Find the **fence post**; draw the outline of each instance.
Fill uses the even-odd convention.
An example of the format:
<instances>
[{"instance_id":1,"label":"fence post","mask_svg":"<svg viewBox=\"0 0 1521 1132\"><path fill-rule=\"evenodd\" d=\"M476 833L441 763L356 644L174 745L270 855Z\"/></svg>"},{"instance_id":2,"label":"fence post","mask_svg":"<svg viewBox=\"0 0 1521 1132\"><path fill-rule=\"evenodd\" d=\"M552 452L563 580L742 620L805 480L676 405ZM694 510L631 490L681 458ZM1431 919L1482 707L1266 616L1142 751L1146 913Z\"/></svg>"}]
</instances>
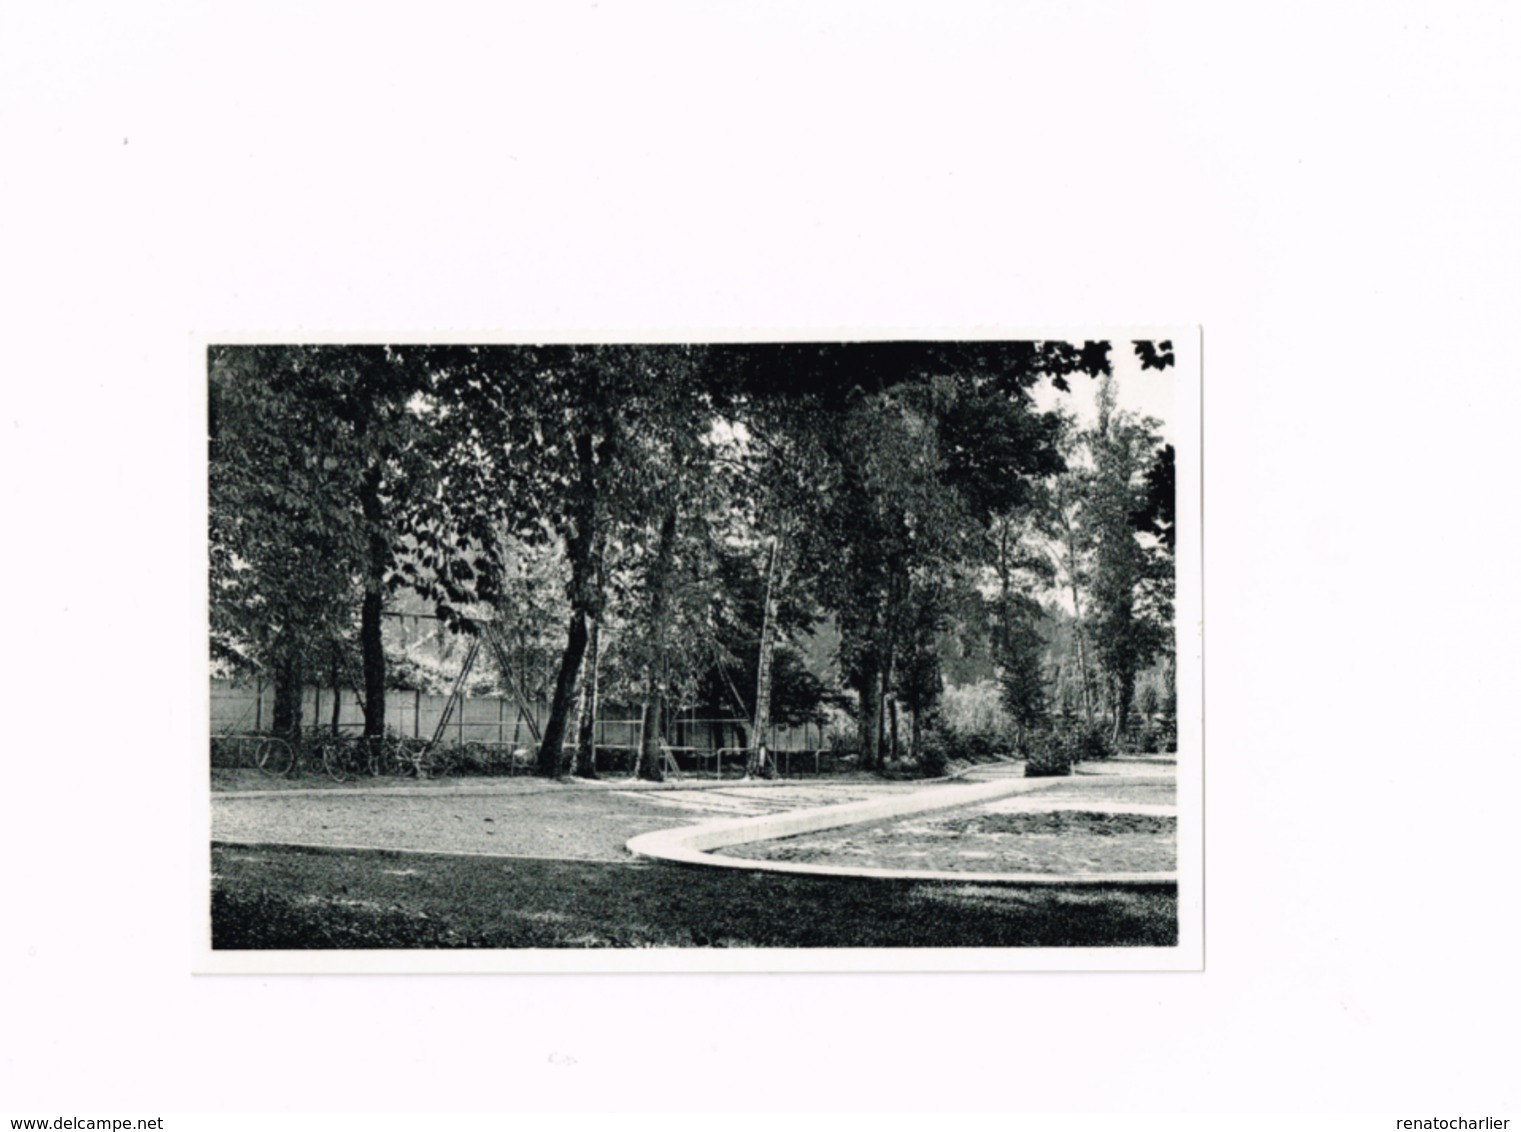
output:
<instances>
[{"instance_id":1,"label":"fence post","mask_svg":"<svg viewBox=\"0 0 1521 1132\"><path fill-rule=\"evenodd\" d=\"M262 731L262 702L263 682L262 677L256 677L256 715L254 731L257 733Z\"/></svg>"},{"instance_id":2,"label":"fence post","mask_svg":"<svg viewBox=\"0 0 1521 1132\"><path fill-rule=\"evenodd\" d=\"M421 693L420 689L414 689L414 739L420 738L420 703Z\"/></svg>"}]
</instances>

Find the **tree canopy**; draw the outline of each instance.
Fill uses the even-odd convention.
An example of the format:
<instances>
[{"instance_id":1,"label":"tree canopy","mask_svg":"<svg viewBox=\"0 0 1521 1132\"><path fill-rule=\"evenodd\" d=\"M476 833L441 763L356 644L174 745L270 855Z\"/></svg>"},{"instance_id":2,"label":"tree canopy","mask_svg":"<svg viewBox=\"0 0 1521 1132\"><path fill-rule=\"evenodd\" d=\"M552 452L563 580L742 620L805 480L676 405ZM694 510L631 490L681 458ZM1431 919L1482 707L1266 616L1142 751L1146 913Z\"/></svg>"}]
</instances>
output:
<instances>
[{"instance_id":1,"label":"tree canopy","mask_svg":"<svg viewBox=\"0 0 1521 1132\"><path fill-rule=\"evenodd\" d=\"M566 772L600 694L643 705L643 773L661 774L660 745L673 710L696 707L740 719L743 746L763 745L768 721L823 720L848 707L862 765L879 767L902 753L900 712L912 722L908 751L916 757L943 690L947 660L983 648L1000 675L1010 713L1034 727L1060 693L1046 623L1058 607L1070 609L1084 666L1084 697L1103 694L1122 729L1139 671L1167 649L1175 520L1172 452L1146 423L1114 408L1109 341L900 342L761 344L213 347L208 355L213 653L262 672L287 690L339 666L360 673L368 735L382 733L389 663L380 618L399 601L426 603L460 633L490 616L536 648L553 675L537 765L546 776ZM1099 423L1081 430L1062 411L1036 408L1038 384L1069 392L1077 379L1102 382ZM1171 364L1170 342L1132 344L1143 369ZM836 641L826 667L810 660L820 639Z\"/></svg>"}]
</instances>

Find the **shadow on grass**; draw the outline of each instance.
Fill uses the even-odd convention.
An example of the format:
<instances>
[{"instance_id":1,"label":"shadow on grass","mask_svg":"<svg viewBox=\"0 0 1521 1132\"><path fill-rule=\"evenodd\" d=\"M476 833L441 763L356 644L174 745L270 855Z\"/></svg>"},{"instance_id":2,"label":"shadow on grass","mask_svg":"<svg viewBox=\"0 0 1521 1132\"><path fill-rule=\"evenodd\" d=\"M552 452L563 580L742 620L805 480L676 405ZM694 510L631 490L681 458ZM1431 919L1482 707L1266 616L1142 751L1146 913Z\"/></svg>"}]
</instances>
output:
<instances>
[{"instance_id":1,"label":"shadow on grass","mask_svg":"<svg viewBox=\"0 0 1521 1132\"><path fill-rule=\"evenodd\" d=\"M212 931L216 950L659 947L1013 947L1174 946L1178 940L1175 894L1112 888L1032 888L796 876L700 869L634 860L625 863L464 857L220 844L213 847Z\"/></svg>"}]
</instances>

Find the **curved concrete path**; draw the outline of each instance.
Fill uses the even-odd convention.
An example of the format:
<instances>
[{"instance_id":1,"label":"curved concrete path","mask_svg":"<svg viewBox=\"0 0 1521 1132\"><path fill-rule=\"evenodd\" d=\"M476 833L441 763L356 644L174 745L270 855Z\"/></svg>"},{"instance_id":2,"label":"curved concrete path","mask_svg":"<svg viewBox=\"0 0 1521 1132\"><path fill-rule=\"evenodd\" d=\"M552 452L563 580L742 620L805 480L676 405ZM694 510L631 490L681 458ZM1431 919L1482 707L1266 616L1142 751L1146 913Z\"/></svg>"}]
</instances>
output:
<instances>
[{"instance_id":1,"label":"curved concrete path","mask_svg":"<svg viewBox=\"0 0 1521 1132\"><path fill-rule=\"evenodd\" d=\"M993 873L937 870L898 870L745 859L726 856L713 851L735 846L935 810L981 803L1036 791L1061 779L1001 779L965 785L944 786L892 797L761 816L720 820L640 835L626 843L630 853L680 864L779 873L963 883L1022 885L1176 887L1177 872L1060 874L1054 873ZM1115 813L1176 814L1176 807L1147 804L1053 799L1043 803L1038 797L1022 801L1018 809L1099 811ZM1133 780L1119 775L1105 777L1114 785L1128 784ZM1155 782L1155 776L1136 776L1134 782Z\"/></svg>"}]
</instances>

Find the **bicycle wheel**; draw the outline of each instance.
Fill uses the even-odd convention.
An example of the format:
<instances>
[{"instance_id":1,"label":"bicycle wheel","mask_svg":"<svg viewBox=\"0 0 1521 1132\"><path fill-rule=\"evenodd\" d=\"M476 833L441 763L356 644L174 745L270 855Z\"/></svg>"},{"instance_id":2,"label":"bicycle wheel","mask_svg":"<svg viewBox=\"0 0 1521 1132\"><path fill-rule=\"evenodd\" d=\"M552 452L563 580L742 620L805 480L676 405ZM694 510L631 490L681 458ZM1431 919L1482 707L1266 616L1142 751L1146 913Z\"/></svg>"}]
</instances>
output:
<instances>
[{"instance_id":1,"label":"bicycle wheel","mask_svg":"<svg viewBox=\"0 0 1521 1132\"><path fill-rule=\"evenodd\" d=\"M266 738L257 743L254 758L259 770L273 776L283 776L290 770L294 757L292 749L288 743L278 738Z\"/></svg>"},{"instance_id":2,"label":"bicycle wheel","mask_svg":"<svg viewBox=\"0 0 1521 1132\"><path fill-rule=\"evenodd\" d=\"M349 776L348 753L344 745L340 742L325 742L321 748L321 758L324 770L334 781L341 782L346 781Z\"/></svg>"}]
</instances>

